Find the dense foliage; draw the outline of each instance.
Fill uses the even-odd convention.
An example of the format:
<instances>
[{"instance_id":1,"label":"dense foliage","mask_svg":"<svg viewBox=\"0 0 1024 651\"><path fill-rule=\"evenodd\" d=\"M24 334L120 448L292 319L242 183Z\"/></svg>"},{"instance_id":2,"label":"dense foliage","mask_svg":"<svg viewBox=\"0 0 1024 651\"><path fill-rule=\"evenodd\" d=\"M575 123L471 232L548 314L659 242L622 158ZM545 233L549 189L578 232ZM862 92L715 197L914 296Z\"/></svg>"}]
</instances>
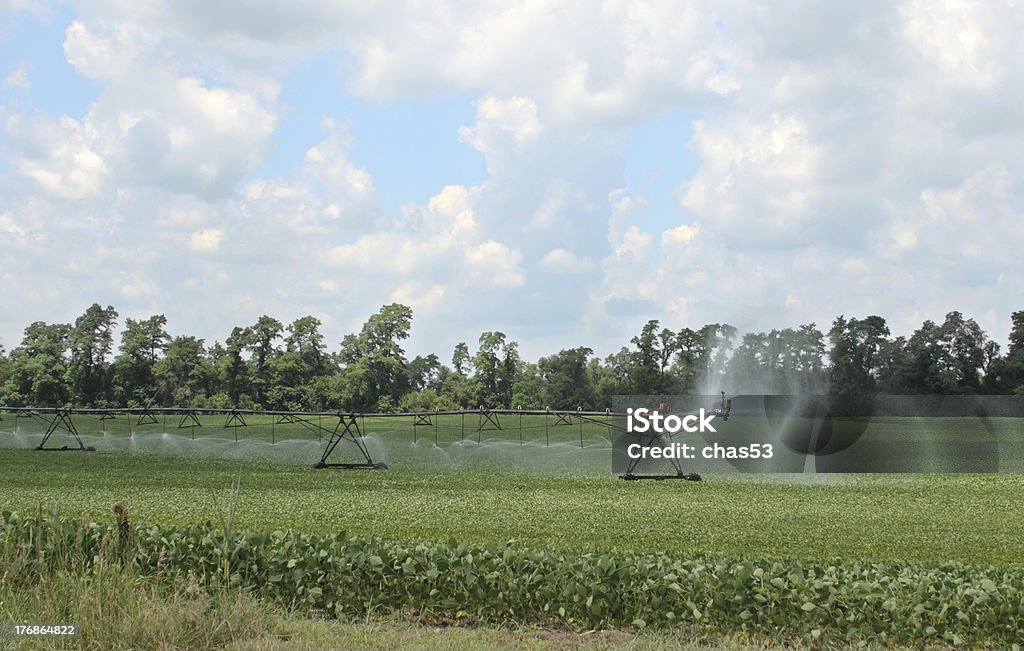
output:
<instances>
[{"instance_id":1,"label":"dense foliage","mask_svg":"<svg viewBox=\"0 0 1024 651\"><path fill-rule=\"evenodd\" d=\"M738 337L737 329L723 323L673 330L652 319L621 350L600 360L591 348L577 346L531 362L521 359L517 343L502 332L482 332L474 354L466 343L456 345L449 366L435 353L408 359L402 345L412 329L412 309L399 303L384 306L334 349L322 338L319 319L306 315L287 325L267 315L248 327L236 327L223 343L167 333L164 315L125 320L116 352L113 339L119 313L112 307L94 304L72 324L31 323L25 330L23 341L6 355L0 347L0 405L140 406L149 404L206 407L373 410L497 407L604 409L615 395L714 392L719 385L731 393L926 393L955 394L1024 392L1024 311L1014 312L1008 350L1004 356L974 320L952 311L940 325L928 320L908 337L893 337L883 317L836 318L826 336L813 324Z\"/></svg>"},{"instance_id":2,"label":"dense foliage","mask_svg":"<svg viewBox=\"0 0 1024 651\"><path fill-rule=\"evenodd\" d=\"M228 526L171 527L141 524L119 532L117 526L40 517L23 517L9 512L1 514L0 544L8 555L12 548L25 549L44 570L47 563L86 566L105 549L118 548L124 562L148 573L197 575L207 582L248 587L263 596L293 607L320 609L342 617L361 616L372 610L411 610L427 617L486 622L556 622L586 628L614 626L686 626L724 633L744 632L821 640L913 644L925 642L973 646L1008 646L1024 638L1024 571L1019 567L946 565L928 566L902 562L818 561L715 555L690 556L622 551L573 553L530 548L511 542L500 544L465 544L454 541L405 543L337 534L318 536L287 531L236 533Z\"/></svg>"}]
</instances>

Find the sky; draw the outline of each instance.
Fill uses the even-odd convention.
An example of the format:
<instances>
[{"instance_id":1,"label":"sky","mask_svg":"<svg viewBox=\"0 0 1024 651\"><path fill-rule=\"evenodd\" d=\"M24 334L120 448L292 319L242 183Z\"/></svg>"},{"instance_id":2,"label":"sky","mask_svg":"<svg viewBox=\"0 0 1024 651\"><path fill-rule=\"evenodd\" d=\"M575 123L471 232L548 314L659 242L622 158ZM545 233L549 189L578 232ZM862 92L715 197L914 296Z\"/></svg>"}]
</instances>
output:
<instances>
[{"instance_id":1,"label":"sky","mask_svg":"<svg viewBox=\"0 0 1024 651\"><path fill-rule=\"evenodd\" d=\"M383 305L397 301L414 308L409 354L436 353L446 361L459 340L474 346L482 331L504 331L528 360L580 345L606 356L627 344L649 318L675 329L725 321L745 332L815 323L826 333L835 316L883 315L898 336L958 309L1005 347L1012 312L1024 309L1024 39L1024 8L1011 1L717 2L577 2L305 0L71 0L0 0L0 344L11 350L31 321L72 322L93 302L116 307L122 318L165 314L169 332L217 340L267 314L285 323L312 313L332 349Z\"/></svg>"}]
</instances>

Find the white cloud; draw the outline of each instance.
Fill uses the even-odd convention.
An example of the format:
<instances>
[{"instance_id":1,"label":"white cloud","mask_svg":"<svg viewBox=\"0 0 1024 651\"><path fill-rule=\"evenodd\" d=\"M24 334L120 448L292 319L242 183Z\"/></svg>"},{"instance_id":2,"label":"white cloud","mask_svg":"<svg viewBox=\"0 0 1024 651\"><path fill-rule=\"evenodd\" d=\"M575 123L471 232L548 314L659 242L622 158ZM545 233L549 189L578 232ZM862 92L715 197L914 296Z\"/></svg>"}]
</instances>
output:
<instances>
[{"instance_id":1,"label":"white cloud","mask_svg":"<svg viewBox=\"0 0 1024 651\"><path fill-rule=\"evenodd\" d=\"M20 238L25 236L27 233L27 229L16 221L10 211L6 211L4 212L0 212L0 232Z\"/></svg>"},{"instance_id":2,"label":"white cloud","mask_svg":"<svg viewBox=\"0 0 1024 651\"><path fill-rule=\"evenodd\" d=\"M688 245L694 241L700 232L700 228L699 224L690 225L686 224L665 230L662 234L661 239L661 245L663 249L669 249Z\"/></svg>"},{"instance_id":3,"label":"white cloud","mask_svg":"<svg viewBox=\"0 0 1024 651\"><path fill-rule=\"evenodd\" d=\"M799 243L806 243L810 238L799 236L805 222L816 215L818 175L825 162L820 147L812 141L805 123L797 117L774 114L766 122L756 123L746 119L734 121L724 128L715 128L702 121L697 121L691 145L703 161L696 175L686 183L681 201L684 207L718 230L732 231L735 237L750 240L761 238L798 238Z\"/></svg>"},{"instance_id":4,"label":"white cloud","mask_svg":"<svg viewBox=\"0 0 1024 651\"><path fill-rule=\"evenodd\" d=\"M215 252L219 247L224 235L223 230L212 228L208 228L193 232L190 236L188 245L191 250L199 252Z\"/></svg>"},{"instance_id":5,"label":"white cloud","mask_svg":"<svg viewBox=\"0 0 1024 651\"><path fill-rule=\"evenodd\" d=\"M508 140L518 148L541 135L542 128L537 116L537 104L528 97L514 97L504 100L493 97L487 97L476 102L477 116L477 124L473 127L462 126L459 130L460 138L485 154L492 150L496 141Z\"/></svg>"},{"instance_id":6,"label":"white cloud","mask_svg":"<svg viewBox=\"0 0 1024 651\"><path fill-rule=\"evenodd\" d=\"M522 257L520 253L504 244L493 240L488 240L468 250L465 254L466 267L470 272L470 279L475 283L483 286L506 287L515 287L523 285L524 277L520 269Z\"/></svg>"},{"instance_id":7,"label":"white cloud","mask_svg":"<svg viewBox=\"0 0 1024 651\"><path fill-rule=\"evenodd\" d=\"M480 196L480 189L461 186L447 186L429 200L425 208L412 206L407 209L406 219L387 230L361 235L352 242L333 247L328 254L328 261L337 268L394 280L429 278L443 278L454 287L470 286L500 288L521 286L525 280L520 268L522 253L494 239L479 240L474 207Z\"/></svg>"},{"instance_id":8,"label":"white cloud","mask_svg":"<svg viewBox=\"0 0 1024 651\"><path fill-rule=\"evenodd\" d=\"M616 263L642 263L647 260L653 240L652 234L640 230L636 225L627 228L621 239L612 242L613 250L611 257Z\"/></svg>"},{"instance_id":9,"label":"white cloud","mask_svg":"<svg viewBox=\"0 0 1024 651\"><path fill-rule=\"evenodd\" d=\"M621 121L652 114L676 100L719 97L738 89L738 83L728 66L729 51L719 45L715 11L696 2L683 5L666 0L641 4L622 2L557 6L534 1L512 4L488 2L464 6L448 2L396 13L379 29L369 29L352 44L359 63L355 89L371 97L391 98L413 89L481 91L505 96L526 95L550 108L557 121L597 123Z\"/></svg>"},{"instance_id":10,"label":"white cloud","mask_svg":"<svg viewBox=\"0 0 1024 651\"><path fill-rule=\"evenodd\" d=\"M159 292L156 286L148 279L136 277L121 286L120 291L121 295L125 298L132 301L141 301L155 297Z\"/></svg>"},{"instance_id":11,"label":"white cloud","mask_svg":"<svg viewBox=\"0 0 1024 651\"><path fill-rule=\"evenodd\" d=\"M1024 160L1024 15L1011 4L873 0L839 5L781 4L766 12L747 3L612 2L556 6L540 1L389 5L305 1L286 3L97 0L76 5L63 45L73 69L99 82L97 94L83 111L55 118L13 102L4 106L4 155L11 163L0 219L13 305L31 300L25 287L44 285L59 298L92 292L131 296L137 310L155 295L177 303L178 286L207 287L210 295L248 296L238 307L259 314L307 300L364 315L378 302L407 298L433 314L487 312L466 319L489 329L488 319L531 325L540 304L557 329L624 343L633 324L614 316L616 302L635 300L651 316L767 328L871 310L902 324L951 309L998 320L997 335L1024 284L1017 259L1023 238L1020 199ZM292 63L333 56L340 75L326 80L366 98L410 102L425 97L477 97L471 122L451 135L485 156L488 178L452 178L425 203L418 198L401 215L387 215L378 196L385 178L358 157L375 143L352 143L348 106L315 107L336 114L293 172L271 178L252 177L284 124L286 110L304 111L289 74ZM695 120L692 136L658 173L679 191L673 206L631 174L633 128L665 111ZM49 247L67 264L39 280L38 255ZM175 258L153 248L144 236L173 246ZM554 298L579 295L589 296L590 305ZM528 274L524 259L550 273ZM8 86L27 76L8 71ZM56 233L75 233L73 245Z\"/></svg>"},{"instance_id":12,"label":"white cloud","mask_svg":"<svg viewBox=\"0 0 1024 651\"><path fill-rule=\"evenodd\" d=\"M95 128L88 122L80 122L66 116L53 123L40 118L28 118L18 114L12 114L6 119L5 128L8 139L23 150L12 158L21 173L36 182L45 191L56 198L79 199L97 196L101 193L109 170L104 160L94 148Z\"/></svg>"},{"instance_id":13,"label":"white cloud","mask_svg":"<svg viewBox=\"0 0 1024 651\"><path fill-rule=\"evenodd\" d=\"M537 106L531 99L524 97L514 97L507 100L502 100L492 97L487 97L476 102L476 122L472 127L463 125L459 129L459 138L484 154L488 168L492 175L502 173L509 159L521 154L527 145L539 138L543 130L537 115Z\"/></svg>"},{"instance_id":14,"label":"white cloud","mask_svg":"<svg viewBox=\"0 0 1024 651\"><path fill-rule=\"evenodd\" d=\"M411 307L418 314L431 314L442 308L446 293L445 286L437 284L428 285L421 283L412 282L399 285L390 295L389 300Z\"/></svg>"},{"instance_id":15,"label":"white cloud","mask_svg":"<svg viewBox=\"0 0 1024 651\"><path fill-rule=\"evenodd\" d=\"M117 79L139 64L138 58L140 53L146 50L146 43L154 37L137 23L122 21L113 22L101 21L89 25L74 19L67 28L63 47L66 61L82 74L94 79L107 80Z\"/></svg>"},{"instance_id":16,"label":"white cloud","mask_svg":"<svg viewBox=\"0 0 1024 651\"><path fill-rule=\"evenodd\" d=\"M243 212L250 218L257 218L285 226L291 231L305 235L315 235L349 231L367 230L382 223L372 176L367 170L354 164L350 159L351 138L345 125L331 119L324 119L321 124L325 132L325 138L307 150L300 167L291 178L256 179L248 183L244 190Z\"/></svg>"},{"instance_id":17,"label":"white cloud","mask_svg":"<svg viewBox=\"0 0 1024 651\"><path fill-rule=\"evenodd\" d=\"M20 62L11 67L11 68L4 78L4 85L10 88L26 89L31 85L30 76L31 66L25 62Z\"/></svg>"},{"instance_id":18,"label":"white cloud","mask_svg":"<svg viewBox=\"0 0 1024 651\"><path fill-rule=\"evenodd\" d=\"M945 82L976 89L990 88L1002 78L1003 71L999 59L1007 53L997 51L999 46L988 37L996 21L1003 22L1007 15L995 12L981 4L968 3L951 0L933 1L912 0L901 7L904 20L904 29L910 43L918 48L922 55L931 62L938 65L941 73L938 78Z\"/></svg>"},{"instance_id":19,"label":"white cloud","mask_svg":"<svg viewBox=\"0 0 1024 651\"><path fill-rule=\"evenodd\" d=\"M77 199L118 193L121 189L151 186L178 192L205 195L227 194L256 164L276 121L252 95L221 88L208 88L192 77L177 78L157 71L140 72L130 78L114 83L106 89L81 121L65 116L54 121L12 114L5 124L8 137L20 150L15 159L20 170L54 197ZM134 89L143 79L150 92L141 95Z\"/></svg>"},{"instance_id":20,"label":"white cloud","mask_svg":"<svg viewBox=\"0 0 1024 651\"><path fill-rule=\"evenodd\" d=\"M550 271L566 273L581 273L591 271L596 268L593 260L587 257L581 258L577 257L574 253L564 248L559 247L551 250L543 256L540 262L540 267Z\"/></svg>"}]
</instances>

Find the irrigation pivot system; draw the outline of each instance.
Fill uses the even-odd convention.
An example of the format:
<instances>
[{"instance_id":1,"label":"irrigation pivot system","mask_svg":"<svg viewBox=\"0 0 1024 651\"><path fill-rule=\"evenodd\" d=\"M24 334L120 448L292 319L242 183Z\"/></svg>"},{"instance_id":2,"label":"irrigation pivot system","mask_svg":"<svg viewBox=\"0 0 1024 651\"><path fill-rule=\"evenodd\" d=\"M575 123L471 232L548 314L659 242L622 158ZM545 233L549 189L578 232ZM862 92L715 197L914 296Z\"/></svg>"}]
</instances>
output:
<instances>
[{"instance_id":1,"label":"irrigation pivot system","mask_svg":"<svg viewBox=\"0 0 1024 651\"><path fill-rule=\"evenodd\" d=\"M570 426L579 430L579 445L584 448L584 425L591 431L606 432L608 444L614 436L639 436L628 431L625 425L626 414L611 411L500 409L487 408L386 413L328 411L283 411L152 406L128 408L13 407L0 407L0 419L13 416L15 432L19 418L38 422L44 433L35 450L44 451L96 451L94 446L85 444L74 419L94 421L104 433L116 430L134 436L148 427L162 427L164 432L189 430L195 441L197 428L209 430L215 422L219 429L232 431L237 443L239 430L252 429L254 422L265 431L269 429L272 443L276 441L275 434L288 428L293 432L298 428L313 434L324 446L313 467L319 469L387 469L387 464L374 459L366 443L367 422L371 420L371 427L379 427L383 421L391 421L412 432L413 442L428 428L432 428L435 446L438 439L438 422L459 423L449 427L449 432L457 431L459 443L475 436L478 444L482 432L518 435L522 445L525 430L543 428L545 444L550 445L550 432ZM675 475L638 475L635 462L619 478L627 480L650 479L701 479L696 473L687 473L675 462ZM56 445L55 434L65 435L67 445ZM334 454L343 446L347 460L338 460ZM532 425L524 426L524 416Z\"/></svg>"},{"instance_id":2,"label":"irrigation pivot system","mask_svg":"<svg viewBox=\"0 0 1024 651\"><path fill-rule=\"evenodd\" d=\"M631 459L625 472L620 474L619 478L628 481L651 480L659 481L679 479L689 481L702 481L701 476L695 472L685 472L677 458L672 457L668 459L675 471L675 474L637 474L636 471L641 458ZM658 433L652 429L646 435L626 431L643 445L648 446L657 445L667 445L668 441L663 433ZM722 390L720 402L713 410L714 415L719 417L724 421L728 421L732 408L732 400L726 398L726 394ZM659 411L666 412L670 410L670 406L663 403L659 405Z\"/></svg>"}]
</instances>

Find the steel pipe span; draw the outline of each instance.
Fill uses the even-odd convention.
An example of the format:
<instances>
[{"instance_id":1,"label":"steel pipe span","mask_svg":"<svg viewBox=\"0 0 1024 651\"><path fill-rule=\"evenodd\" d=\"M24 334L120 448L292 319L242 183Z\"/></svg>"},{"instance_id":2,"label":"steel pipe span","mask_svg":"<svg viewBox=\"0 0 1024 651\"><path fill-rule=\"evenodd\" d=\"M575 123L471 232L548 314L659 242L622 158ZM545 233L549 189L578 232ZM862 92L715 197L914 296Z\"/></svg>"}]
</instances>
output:
<instances>
[{"instance_id":1,"label":"steel pipe span","mask_svg":"<svg viewBox=\"0 0 1024 651\"><path fill-rule=\"evenodd\" d=\"M582 424L587 423L607 428L609 433L626 431L616 419L627 415L609 410L599 411L548 409L530 409L486 408L447 410L393 412L335 411L289 411L233 408L169 407L130 407L96 408L17 406L1 406L0 421L4 414L18 418L34 418L47 426L36 451L96 451L82 440L74 421L74 416L91 416L106 420L127 418L129 434L134 420L137 427L160 423L160 418L174 417L178 419L177 429L202 427L199 416L219 416L225 418L224 428L247 428L246 417L270 416L274 425L298 424L327 439L327 444L313 468L382 469L387 467L372 458L364 442L361 423L368 419L413 418L412 426L432 425L431 419L444 416L474 416L478 418L477 433L486 429L503 430L499 418L503 416L544 416L546 426L550 416L556 420L552 425L580 424L582 446ZM332 461L331 456L342 441L354 446L359 461L342 463ZM52 436L59 432L66 433L77 445L48 446ZM520 438L522 426L520 417Z\"/></svg>"}]
</instances>

